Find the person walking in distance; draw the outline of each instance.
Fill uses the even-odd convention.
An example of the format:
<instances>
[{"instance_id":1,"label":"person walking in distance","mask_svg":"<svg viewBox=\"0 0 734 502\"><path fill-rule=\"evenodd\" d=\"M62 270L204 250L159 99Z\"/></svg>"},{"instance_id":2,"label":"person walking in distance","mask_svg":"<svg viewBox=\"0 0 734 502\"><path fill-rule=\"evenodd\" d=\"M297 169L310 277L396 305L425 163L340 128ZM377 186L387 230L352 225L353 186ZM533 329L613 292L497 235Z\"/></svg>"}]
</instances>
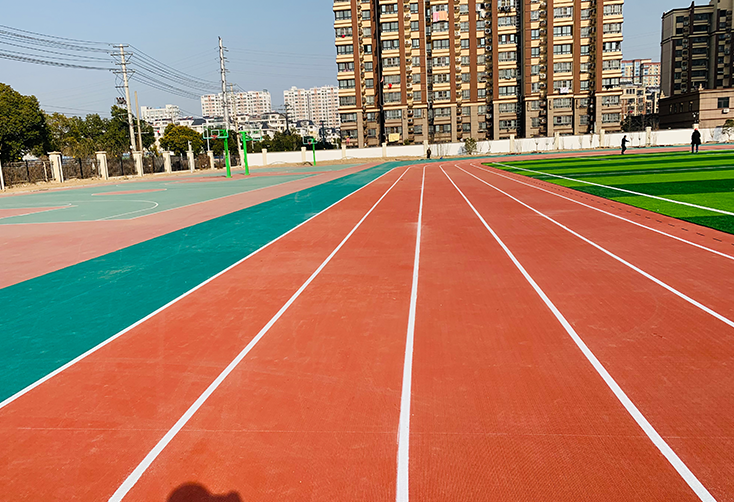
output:
<instances>
[{"instance_id":1,"label":"person walking in distance","mask_svg":"<svg viewBox=\"0 0 734 502\"><path fill-rule=\"evenodd\" d=\"M628 140L626 134L622 139L621 142L621 154L625 154L626 150L627 150L627 146Z\"/></svg>"},{"instance_id":2,"label":"person walking in distance","mask_svg":"<svg viewBox=\"0 0 734 502\"><path fill-rule=\"evenodd\" d=\"M426 152L427 158L428 159L432 158L431 157L431 153L432 153L430 148L428 148Z\"/></svg>"},{"instance_id":3,"label":"person walking in distance","mask_svg":"<svg viewBox=\"0 0 734 502\"><path fill-rule=\"evenodd\" d=\"M696 128L692 134L691 141L692 148L691 153L698 153L700 144L701 144L701 134L697 128Z\"/></svg>"}]
</instances>

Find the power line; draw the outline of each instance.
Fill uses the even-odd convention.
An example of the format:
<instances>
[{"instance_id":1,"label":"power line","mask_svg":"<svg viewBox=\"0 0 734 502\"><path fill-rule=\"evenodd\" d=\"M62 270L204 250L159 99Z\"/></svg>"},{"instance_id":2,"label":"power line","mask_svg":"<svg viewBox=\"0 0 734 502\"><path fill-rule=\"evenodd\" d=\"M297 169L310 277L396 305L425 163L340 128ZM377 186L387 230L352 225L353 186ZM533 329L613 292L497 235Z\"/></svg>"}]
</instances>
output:
<instances>
[{"instance_id":1,"label":"power line","mask_svg":"<svg viewBox=\"0 0 734 502\"><path fill-rule=\"evenodd\" d=\"M43 60L31 57L14 55L9 53L0 52L0 58L22 62L35 64L69 68L93 70L100 70L107 71L111 69L110 67L94 67L83 65L64 63L56 61Z\"/></svg>"}]
</instances>

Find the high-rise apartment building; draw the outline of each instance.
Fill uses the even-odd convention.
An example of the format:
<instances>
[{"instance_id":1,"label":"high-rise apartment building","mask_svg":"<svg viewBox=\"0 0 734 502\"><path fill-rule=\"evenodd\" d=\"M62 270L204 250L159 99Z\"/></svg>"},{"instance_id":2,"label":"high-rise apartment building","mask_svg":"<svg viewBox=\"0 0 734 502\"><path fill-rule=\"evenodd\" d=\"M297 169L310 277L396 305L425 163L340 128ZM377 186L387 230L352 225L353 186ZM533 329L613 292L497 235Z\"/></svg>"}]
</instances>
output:
<instances>
[{"instance_id":1,"label":"high-rise apartment building","mask_svg":"<svg viewBox=\"0 0 734 502\"><path fill-rule=\"evenodd\" d=\"M619 131L621 116L620 89L623 0L494 0L482 3L475 0L334 0L334 8L342 138L351 145L376 145L382 142L456 141L466 137L481 139L545 136L586 133L600 128Z\"/></svg>"},{"instance_id":2,"label":"high-rise apartment building","mask_svg":"<svg viewBox=\"0 0 734 502\"><path fill-rule=\"evenodd\" d=\"M233 117L237 115L260 115L271 111L271 94L267 91L247 91L243 92L228 93L229 109L229 114ZM205 117L222 117L224 114L224 103L222 94L211 94L209 95L201 96L201 101L202 115Z\"/></svg>"},{"instance_id":3,"label":"high-rise apartment building","mask_svg":"<svg viewBox=\"0 0 734 502\"><path fill-rule=\"evenodd\" d=\"M325 86L308 89L301 89L294 87L284 91L284 103L288 108L294 120L311 120L315 124L320 126L323 121L324 126L330 128L339 128L339 88L332 86Z\"/></svg>"},{"instance_id":4,"label":"high-rise apartment building","mask_svg":"<svg viewBox=\"0 0 734 502\"><path fill-rule=\"evenodd\" d=\"M623 60L621 64L622 76L622 84L641 85L645 87L660 87L660 76L661 64L658 62L654 62L650 59L635 59L633 60Z\"/></svg>"},{"instance_id":5,"label":"high-rise apartment building","mask_svg":"<svg viewBox=\"0 0 734 502\"><path fill-rule=\"evenodd\" d=\"M662 63L661 90L668 97L701 89L716 89L731 88L734 83L733 77L734 67L731 54L732 46L732 10L734 6L734 0L713 0L707 5L691 5L685 8L675 9L665 13L662 20L661 63Z\"/></svg>"},{"instance_id":6,"label":"high-rise apartment building","mask_svg":"<svg viewBox=\"0 0 734 502\"><path fill-rule=\"evenodd\" d=\"M154 108L143 106L140 107L140 116L142 120L149 122L164 120L176 121L180 116L180 110L178 106L169 104L162 108Z\"/></svg>"}]
</instances>

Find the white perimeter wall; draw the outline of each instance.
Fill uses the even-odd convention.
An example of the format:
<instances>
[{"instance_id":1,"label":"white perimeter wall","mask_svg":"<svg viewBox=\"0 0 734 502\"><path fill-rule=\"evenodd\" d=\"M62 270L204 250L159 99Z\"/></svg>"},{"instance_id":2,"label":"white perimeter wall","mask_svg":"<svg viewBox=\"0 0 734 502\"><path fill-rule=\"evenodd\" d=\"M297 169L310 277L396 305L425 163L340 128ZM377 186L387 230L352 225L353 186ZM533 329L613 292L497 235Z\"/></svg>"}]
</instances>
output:
<instances>
[{"instance_id":1,"label":"white perimeter wall","mask_svg":"<svg viewBox=\"0 0 734 502\"><path fill-rule=\"evenodd\" d=\"M585 150L604 148L618 149L623 136L627 135L630 148L681 145L690 144L692 129L622 133L609 133L575 136L559 136L546 138L510 139L478 142L476 156L521 153ZM316 150L316 163L325 163L344 160L377 159L390 159L398 157L425 158L426 145L407 145L366 148L326 150ZM287 152L269 152L248 154L249 166L259 166L313 162L313 152L309 149L305 151ZM432 158L467 156L463 143L431 144ZM729 139L720 127L715 129L700 129L703 143L724 142Z\"/></svg>"}]
</instances>

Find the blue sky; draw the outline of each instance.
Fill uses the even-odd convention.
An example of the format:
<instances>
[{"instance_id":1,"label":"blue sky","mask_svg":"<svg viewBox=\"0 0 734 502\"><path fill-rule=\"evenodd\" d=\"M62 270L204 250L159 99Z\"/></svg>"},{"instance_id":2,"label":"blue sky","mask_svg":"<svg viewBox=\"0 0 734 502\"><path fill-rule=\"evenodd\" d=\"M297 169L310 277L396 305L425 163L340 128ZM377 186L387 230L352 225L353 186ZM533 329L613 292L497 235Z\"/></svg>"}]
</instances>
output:
<instances>
[{"instance_id":1,"label":"blue sky","mask_svg":"<svg viewBox=\"0 0 734 502\"><path fill-rule=\"evenodd\" d=\"M124 4L101 1L60 2L56 0L36 0L31 10L22 2L3 2L1 25L56 36L113 43L124 43L138 47L151 56L177 69L208 80L219 80L217 37L221 36L229 50L229 80L246 89L268 89L272 95L274 108L282 105L282 91L292 86L305 87L336 84L332 2L328 0L242 0L238 2L209 2L182 0L130 0ZM36 95L47 110L80 115L95 112L107 114L117 95L114 76L104 71L73 70L0 60L0 80L22 93ZM689 5L686 0L626 0L624 58L648 57L659 61L660 18L664 11ZM200 101L170 95L140 84L132 84L131 89L138 92L141 105L157 107L177 103L185 112L200 115Z\"/></svg>"}]
</instances>

